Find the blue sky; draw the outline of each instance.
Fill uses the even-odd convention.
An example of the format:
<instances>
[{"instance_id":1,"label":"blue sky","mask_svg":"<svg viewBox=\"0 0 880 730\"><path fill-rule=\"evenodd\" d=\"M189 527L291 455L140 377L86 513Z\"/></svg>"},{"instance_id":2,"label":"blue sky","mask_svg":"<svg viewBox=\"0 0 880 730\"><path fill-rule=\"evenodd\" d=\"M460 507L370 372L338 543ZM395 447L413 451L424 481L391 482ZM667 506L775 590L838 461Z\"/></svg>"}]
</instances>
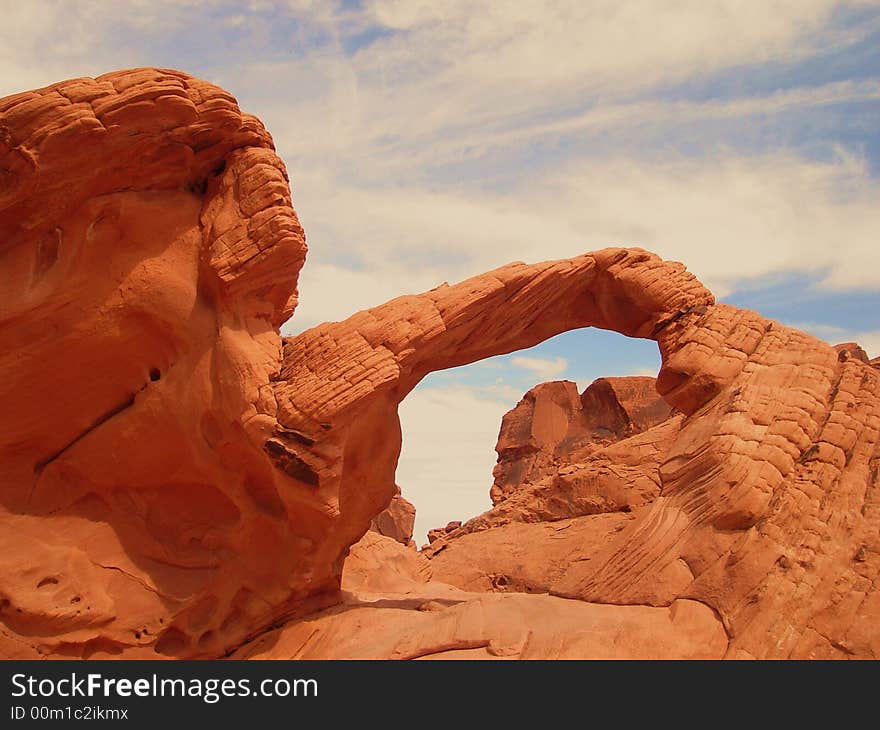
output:
<instances>
[{"instance_id":1,"label":"blue sky","mask_svg":"<svg viewBox=\"0 0 880 730\"><path fill-rule=\"evenodd\" d=\"M835 343L856 338L875 357L880 351L880 3L827 0L709 0L438 2L383 0L356 2L222 2L173 0L32 2L4 2L0 49L0 95L70 78L145 64L178 68L223 85L267 124L290 171L294 202L307 233L311 253L301 279L301 307L284 331L290 334L397 296L465 278L513 260L535 261L563 257L610 245L638 245L686 263L721 299L797 326ZM418 532L485 509L500 417L529 387L544 380L568 378L584 387L598 375L656 372L658 362L655 345L592 330L567 333L529 351L430 376L401 406L405 446L397 478L419 509Z\"/></svg>"}]
</instances>

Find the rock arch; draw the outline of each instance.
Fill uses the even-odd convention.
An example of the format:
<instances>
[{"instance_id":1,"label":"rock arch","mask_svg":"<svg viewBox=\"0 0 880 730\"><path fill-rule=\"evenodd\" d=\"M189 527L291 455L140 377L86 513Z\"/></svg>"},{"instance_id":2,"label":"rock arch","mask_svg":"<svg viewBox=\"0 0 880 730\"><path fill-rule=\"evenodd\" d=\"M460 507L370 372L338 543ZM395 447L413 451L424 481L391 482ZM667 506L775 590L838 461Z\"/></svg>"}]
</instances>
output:
<instances>
[{"instance_id":1,"label":"rock arch","mask_svg":"<svg viewBox=\"0 0 880 730\"><path fill-rule=\"evenodd\" d=\"M340 525L327 543L330 554L341 553L361 536L372 518L384 508L391 496L401 437L396 407L424 375L532 346L561 332L594 325L633 336L654 337L673 319L713 303L712 295L679 263L665 262L644 250L609 249L571 259L531 265L515 263L452 286L444 285L420 295L404 296L340 322L324 324L284 341L283 368L275 385L280 430L272 441L280 467L306 470L317 488L316 495Z\"/></svg>"}]
</instances>

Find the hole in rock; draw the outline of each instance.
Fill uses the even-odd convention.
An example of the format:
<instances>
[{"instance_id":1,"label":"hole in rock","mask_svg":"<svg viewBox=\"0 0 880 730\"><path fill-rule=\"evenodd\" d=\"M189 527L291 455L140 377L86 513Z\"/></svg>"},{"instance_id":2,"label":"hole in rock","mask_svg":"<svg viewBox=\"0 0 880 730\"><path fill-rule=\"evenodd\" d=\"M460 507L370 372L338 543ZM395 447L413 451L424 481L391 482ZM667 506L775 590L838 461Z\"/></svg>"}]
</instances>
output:
<instances>
[{"instance_id":1,"label":"hole in rock","mask_svg":"<svg viewBox=\"0 0 880 730\"><path fill-rule=\"evenodd\" d=\"M413 538L418 546L426 544L428 531L458 520L464 522L492 507L489 496L497 455L495 451L503 416L532 388L541 383L564 380L574 381L580 394L598 377L641 375L656 376L661 364L656 342L625 337L617 333L593 328L586 328L563 333L529 349L430 374L401 402L399 410L404 441L395 477L404 497L416 507L416 517Z\"/></svg>"},{"instance_id":2,"label":"hole in rock","mask_svg":"<svg viewBox=\"0 0 880 730\"><path fill-rule=\"evenodd\" d=\"M208 182L207 178L196 180L189 182L186 186L187 191L196 195L202 196L206 193Z\"/></svg>"},{"instance_id":3,"label":"hole in rock","mask_svg":"<svg viewBox=\"0 0 880 730\"><path fill-rule=\"evenodd\" d=\"M149 372L149 377L152 382L160 381L161 376L161 371L157 368L151 368Z\"/></svg>"},{"instance_id":4,"label":"hole in rock","mask_svg":"<svg viewBox=\"0 0 880 730\"><path fill-rule=\"evenodd\" d=\"M57 585L59 582L57 578L49 576L51 577L45 577L38 582L37 586L38 590L40 588Z\"/></svg>"},{"instance_id":5,"label":"hole in rock","mask_svg":"<svg viewBox=\"0 0 880 730\"><path fill-rule=\"evenodd\" d=\"M186 635L178 629L171 627L163 632L154 647L154 651L158 654L162 654L170 656L174 656L182 652L188 645L188 639Z\"/></svg>"},{"instance_id":6,"label":"hole in rock","mask_svg":"<svg viewBox=\"0 0 880 730\"><path fill-rule=\"evenodd\" d=\"M38 240L34 265L34 278L38 279L51 269L59 259L60 254L62 233L60 228L56 228L48 231Z\"/></svg>"}]
</instances>

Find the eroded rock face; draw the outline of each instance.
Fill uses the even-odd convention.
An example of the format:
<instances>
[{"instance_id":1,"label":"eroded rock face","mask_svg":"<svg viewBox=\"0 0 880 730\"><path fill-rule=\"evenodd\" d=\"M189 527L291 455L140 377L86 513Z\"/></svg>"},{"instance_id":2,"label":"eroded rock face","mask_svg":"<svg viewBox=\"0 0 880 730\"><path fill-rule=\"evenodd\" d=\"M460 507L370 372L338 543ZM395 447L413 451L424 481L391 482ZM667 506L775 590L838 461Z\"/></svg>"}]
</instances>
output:
<instances>
[{"instance_id":1,"label":"eroded rock face","mask_svg":"<svg viewBox=\"0 0 880 730\"><path fill-rule=\"evenodd\" d=\"M300 488L269 462L264 445L276 422L272 381L281 367L279 327L295 307L297 275L307 248L291 204L286 172L259 120L241 113L230 94L179 72L145 69L67 82L0 100L0 495L0 538L2 542L0 653L5 656L133 654L151 656L217 654L312 592L303 577L314 536L285 517L289 492Z\"/></svg>"},{"instance_id":2,"label":"eroded rock face","mask_svg":"<svg viewBox=\"0 0 880 730\"><path fill-rule=\"evenodd\" d=\"M296 276L305 256L304 236L291 206L285 171L261 125L219 89L175 71L145 69L67 82L0 101L0 413L0 652L4 656L304 656L618 656L877 656L880 651L878 448L880 373L861 360L757 314L721 304L682 266L637 249L607 249L567 260L510 266L416 296L408 296L281 341L277 330L296 305ZM345 557L394 497L394 471L401 444L397 405L427 373L534 345L562 331L592 325L658 341L663 363L655 387L678 416L590 454L610 466L603 478L597 463L569 480L581 513L566 516L587 536L586 520L619 519L610 535L575 561L560 548L540 595L472 593L435 581L402 559L396 574L408 598L371 600L369 569L340 594ZM367 553L408 549L373 532ZM619 464L630 467L626 490L612 472ZM323 603L339 602L333 610L293 619ZM609 510L638 493L629 513ZM551 488L544 491L548 511L558 515ZM289 623L268 637L259 635L287 618Z\"/></svg>"},{"instance_id":3,"label":"eroded rock face","mask_svg":"<svg viewBox=\"0 0 880 730\"><path fill-rule=\"evenodd\" d=\"M399 486L396 486L396 490L388 506L372 520L371 530L395 540L404 545L414 545L412 539L416 513L415 506L403 497Z\"/></svg>"},{"instance_id":4,"label":"eroded rock face","mask_svg":"<svg viewBox=\"0 0 880 730\"><path fill-rule=\"evenodd\" d=\"M493 472L494 482L489 495L496 506L525 484L533 484L557 472L559 467L581 461L595 451L660 423L670 416L670 408L656 391L654 377L598 378L579 395L575 384L567 380L540 384L531 389L516 406L504 416L496 448L498 461Z\"/></svg>"},{"instance_id":5,"label":"eroded rock face","mask_svg":"<svg viewBox=\"0 0 880 730\"><path fill-rule=\"evenodd\" d=\"M603 447L592 446L576 453L570 460L558 459L546 475L533 482L525 482L490 510L439 534L425 551L431 558L443 552L439 562L444 565L468 563L478 559L480 544L492 545L495 538L487 534L464 542L457 541L462 535L487 531L513 523L535 524L610 513L632 513L651 503L660 495L662 486L660 467L680 430L683 419L680 414L667 418L655 427ZM540 544L522 545L518 551L528 555L535 565L542 565L547 552L554 550L539 540ZM470 568L447 567L443 575L469 574ZM532 569L523 562L520 567L526 572ZM449 577L449 582L460 585L459 581ZM494 548L487 551L495 556Z\"/></svg>"},{"instance_id":6,"label":"eroded rock face","mask_svg":"<svg viewBox=\"0 0 880 730\"><path fill-rule=\"evenodd\" d=\"M430 544L461 528L462 524L460 520L455 520L447 523L444 527L432 529L428 531L427 536L429 543Z\"/></svg>"},{"instance_id":7,"label":"eroded rock face","mask_svg":"<svg viewBox=\"0 0 880 730\"><path fill-rule=\"evenodd\" d=\"M854 358L864 363L869 364L871 362L863 348L858 343L852 342L848 342L835 345L834 348L838 353L838 357L842 360Z\"/></svg>"}]
</instances>

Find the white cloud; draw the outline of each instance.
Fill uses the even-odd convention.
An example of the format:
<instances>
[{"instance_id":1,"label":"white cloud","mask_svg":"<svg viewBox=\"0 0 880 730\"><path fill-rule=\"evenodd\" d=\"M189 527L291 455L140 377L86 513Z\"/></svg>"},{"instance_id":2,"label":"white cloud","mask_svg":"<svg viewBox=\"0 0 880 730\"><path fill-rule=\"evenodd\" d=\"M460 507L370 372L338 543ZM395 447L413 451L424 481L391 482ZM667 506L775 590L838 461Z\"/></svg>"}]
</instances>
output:
<instances>
[{"instance_id":1,"label":"white cloud","mask_svg":"<svg viewBox=\"0 0 880 730\"><path fill-rule=\"evenodd\" d=\"M565 372L568 367L568 360L559 356L554 359L550 359L524 356L513 356L510 361L513 366L519 368L526 370L543 382L555 379L560 375Z\"/></svg>"},{"instance_id":2,"label":"white cloud","mask_svg":"<svg viewBox=\"0 0 880 730\"><path fill-rule=\"evenodd\" d=\"M476 160L492 151L519 150L537 140L557 140L610 130L675 127L694 122L764 116L880 97L877 79L783 89L757 97L673 101L649 96L647 87L772 58L788 61L863 38L877 23L868 19L856 30L830 31L826 22L834 10L848 4L822 0L761 3L744 12L739 2L669 2L665 3L508 3L474 11L472 4L375 2L346 22L359 31L377 22L394 31L348 57L324 49L292 64L276 63L242 77L241 88L254 95L272 79L261 101L262 113L291 169L295 203L313 248L303 279L298 328L382 302L388 294L425 290L444 280L456 281L514 260L536 261L569 256L612 245L637 245L685 262L721 297L732 293L738 280L781 272L821 274L825 285L839 289L880 286L880 268L859 263L871 259L880 213L875 203L880 189L862 159L842 151L837 158L820 164L790 151L754 155L717 148L704 157L687 159L670 152L648 158L636 150L600 157L576 150L561 167L531 161L487 173ZM466 165L454 184L438 184L432 170L453 164ZM332 281L352 283L330 295ZM339 30L339 12L325 21Z\"/></svg>"},{"instance_id":3,"label":"white cloud","mask_svg":"<svg viewBox=\"0 0 880 730\"><path fill-rule=\"evenodd\" d=\"M880 357L880 330L855 330L835 325L811 322L793 323L791 326L809 333L833 345L849 342L855 342L861 346L870 358Z\"/></svg>"},{"instance_id":4,"label":"white cloud","mask_svg":"<svg viewBox=\"0 0 880 730\"><path fill-rule=\"evenodd\" d=\"M372 85L392 103L402 88L418 82L421 115L405 119L422 133L454 119L480 123L504 113L509 117L550 99L556 107L588 90L614 93L622 86L629 90L703 74L734 65L809 55L824 44L820 33L838 2L834 0L787 0L750 4L746 10L737 0L656 0L650 3L614 0L556 0L524 3L513 0L475 7L471 2L417 3L378 0L367 5L374 20L398 32L362 50L353 60L366 86ZM395 103L378 119L384 127L402 109Z\"/></svg>"},{"instance_id":5,"label":"white cloud","mask_svg":"<svg viewBox=\"0 0 880 730\"><path fill-rule=\"evenodd\" d=\"M533 261L567 256L610 245L638 245L684 261L720 295L728 294L740 279L783 271L826 272L824 284L841 289L880 286L880 267L864 265L874 254L880 189L861 159L843 153L833 162L815 163L791 153L748 155L721 150L702 158L573 155L563 167L517 166L508 178L488 180L475 169L442 188L435 185L430 166L475 158L495 147L630 125L674 125L697 119L725 119L878 97L878 81L840 81L813 88L783 89L765 96L692 102L637 96L640 89L741 64L809 55L835 44L850 43L877 28L875 19L845 31L828 29L832 11L852 3L818 0L758 2L745 11L734 1L494 3L476 11L471 3L370 2L361 10L343 9L339 3L286 2L308 34L330 38L322 45L306 45L303 57L289 61L253 46L253 57L218 67L219 80L247 98L267 123L290 167L294 199L312 246L294 329L347 315L400 293L422 291L444 280L455 281L515 259ZM0 87L14 90L81 73L95 73L135 63L162 60L147 51L163 34L184 27L205 3L156 0L114 5L88 0L76 5L32 2L11 6L0 31ZM283 3L213 3L218 29L227 20L241 21L257 38L269 12ZM376 26L394 30L348 56L342 49L343 40ZM192 30L202 42L212 30L207 21ZM119 27L131 28L124 45L115 41Z\"/></svg>"},{"instance_id":6,"label":"white cloud","mask_svg":"<svg viewBox=\"0 0 880 730\"><path fill-rule=\"evenodd\" d=\"M210 25L210 19L204 16L204 11L222 4L217 0L131 0L111 4L102 0L79 0L75 2L55 2L44 0L30 0L22 3L5 3L0 31L0 96L40 87L69 78L98 75L123 68L146 65L167 65L151 46L171 32L198 25L202 29Z\"/></svg>"},{"instance_id":7,"label":"white cloud","mask_svg":"<svg viewBox=\"0 0 880 730\"><path fill-rule=\"evenodd\" d=\"M627 375L636 376L645 376L656 377L658 373L658 368L652 367L643 367L639 368L636 368L630 371Z\"/></svg>"},{"instance_id":8,"label":"white cloud","mask_svg":"<svg viewBox=\"0 0 880 730\"><path fill-rule=\"evenodd\" d=\"M866 352L869 358L873 358L880 357L880 330L856 333L853 340L859 343Z\"/></svg>"},{"instance_id":9,"label":"white cloud","mask_svg":"<svg viewBox=\"0 0 880 730\"><path fill-rule=\"evenodd\" d=\"M608 243L643 246L667 258L681 260L719 294L740 280L782 272L819 273L825 286L839 289L880 287L880 268L863 264L876 259L876 236L880 226L880 182L870 176L865 160L841 152L835 161L817 162L786 153L745 156L727 152L700 159L676 159L646 164L624 159L577 165L543 185L539 207L565 217L574 228Z\"/></svg>"},{"instance_id":10,"label":"white cloud","mask_svg":"<svg viewBox=\"0 0 880 730\"><path fill-rule=\"evenodd\" d=\"M552 138L564 138L579 135L644 128L648 121L652 127L665 126L673 127L695 123L769 116L801 109L813 109L847 103L880 100L880 82L869 80L859 82L841 81L815 86L780 90L769 94L728 99L701 101L651 99L628 102L609 101L593 105L589 109L548 121L537 121L533 123L520 119L514 124L501 129L457 129L431 146L413 150L407 161L411 165L415 162L438 164L467 156L478 157L494 151Z\"/></svg>"},{"instance_id":11,"label":"white cloud","mask_svg":"<svg viewBox=\"0 0 880 730\"><path fill-rule=\"evenodd\" d=\"M493 479L492 472L496 459L495 447L503 415L516 404L519 396L505 401L493 390L454 385L446 387L420 387L409 394L399 407L403 434L403 447L396 477L405 497L416 506L415 540L420 545L426 542L427 530L444 525L451 520L465 520L491 507L488 495Z\"/></svg>"},{"instance_id":12,"label":"white cloud","mask_svg":"<svg viewBox=\"0 0 880 730\"><path fill-rule=\"evenodd\" d=\"M272 123L282 149L297 160L324 159L329 151L367 160L381 172L397 164L470 158L489 148L527 138L618 124L640 124L773 113L785 109L872 97L877 93L870 83L836 82L820 88L786 89L755 100L661 103L649 100L630 101L660 85L705 76L723 69L771 60L791 61L861 39L877 27L868 19L855 30L832 30L827 23L835 9L854 4L835 0L784 0L754 4L746 10L735 0L666 0L651 2L556 0L524 3L513 0L478 7L468 2L425 3L373 2L360 15L333 13L321 20L341 38L377 25L393 31L349 56L321 49L308 55L309 82L302 88L302 60L274 65L271 73L250 73L243 64L240 91L252 94L254 85L267 87L266 105L286 109L287 122ZM371 166L356 166L361 174Z\"/></svg>"},{"instance_id":13,"label":"white cloud","mask_svg":"<svg viewBox=\"0 0 880 730\"><path fill-rule=\"evenodd\" d=\"M776 273L795 272L819 275L825 286L839 289L880 287L880 266L865 264L877 260L876 236L880 228L880 182L870 176L863 159L842 153L834 161L816 162L789 153L748 156L724 152L700 159L674 157L659 161L639 161L627 158L580 161L499 192L438 193L417 185L355 188L318 179L294 185L294 200L308 233L312 251L301 282L301 305L292 324L297 330L325 319L336 319L399 294L427 290L445 280L451 283L515 260L534 261L573 256L587 251L617 245L644 247L670 259L681 260L721 297L740 281ZM326 263L332 257L349 256L355 264Z\"/></svg>"},{"instance_id":14,"label":"white cloud","mask_svg":"<svg viewBox=\"0 0 880 730\"><path fill-rule=\"evenodd\" d=\"M409 271L402 267L390 256L385 260L370 262L364 270L310 260L301 272L299 286L300 303L293 318L284 328L284 334L299 332L324 321L340 321L363 309L378 305L406 293L418 293L432 288L438 284L443 272L423 271Z\"/></svg>"},{"instance_id":15,"label":"white cloud","mask_svg":"<svg viewBox=\"0 0 880 730\"><path fill-rule=\"evenodd\" d=\"M523 390L504 383L500 381L485 387L480 390L511 406L511 407L519 401L524 394Z\"/></svg>"},{"instance_id":16,"label":"white cloud","mask_svg":"<svg viewBox=\"0 0 880 730\"><path fill-rule=\"evenodd\" d=\"M808 333L835 344L845 341L840 337L846 337L848 331L844 328L839 326L813 322L793 322L790 326Z\"/></svg>"}]
</instances>

